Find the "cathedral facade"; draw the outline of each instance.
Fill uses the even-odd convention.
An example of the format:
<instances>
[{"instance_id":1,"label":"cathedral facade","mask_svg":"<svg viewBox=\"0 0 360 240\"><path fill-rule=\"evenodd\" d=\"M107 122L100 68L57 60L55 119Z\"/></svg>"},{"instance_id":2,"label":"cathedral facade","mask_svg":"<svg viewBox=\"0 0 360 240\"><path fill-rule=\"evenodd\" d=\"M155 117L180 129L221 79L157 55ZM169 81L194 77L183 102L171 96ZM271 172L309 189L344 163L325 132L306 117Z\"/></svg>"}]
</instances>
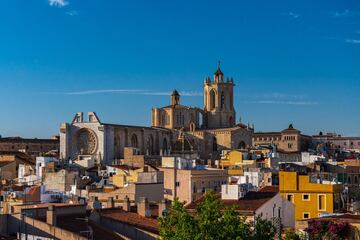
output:
<instances>
[{"instance_id":1,"label":"cathedral facade","mask_svg":"<svg viewBox=\"0 0 360 240\"><path fill-rule=\"evenodd\" d=\"M177 152L196 151L202 159L217 159L221 150L245 148L250 146L254 129L242 124L236 124L236 115L233 102L233 96L234 82L232 78L225 79L219 65L213 78L206 78L204 82L204 108L180 105L180 95L175 89L170 96L170 105L164 107L152 109L152 127L134 126L102 123L95 113L91 112L86 116L82 113L77 113L71 123L63 123L60 128L60 158L65 159L73 159L82 155L95 157L100 162L111 164L114 160L124 158L124 147L132 147L138 150L138 154L153 156L169 155Z\"/></svg>"}]
</instances>

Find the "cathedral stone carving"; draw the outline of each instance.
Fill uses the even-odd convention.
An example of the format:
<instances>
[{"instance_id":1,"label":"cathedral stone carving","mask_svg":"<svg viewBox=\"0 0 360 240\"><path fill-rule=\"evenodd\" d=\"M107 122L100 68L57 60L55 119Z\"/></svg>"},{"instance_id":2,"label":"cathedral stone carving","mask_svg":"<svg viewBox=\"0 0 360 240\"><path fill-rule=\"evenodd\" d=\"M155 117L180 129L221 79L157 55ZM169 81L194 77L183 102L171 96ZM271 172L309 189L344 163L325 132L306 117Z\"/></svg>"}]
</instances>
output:
<instances>
[{"instance_id":1,"label":"cathedral stone carving","mask_svg":"<svg viewBox=\"0 0 360 240\"><path fill-rule=\"evenodd\" d=\"M93 131L85 128L82 129L78 131L76 138L76 145L78 152L79 153L83 155L91 155L95 153L97 148L98 143L96 135Z\"/></svg>"}]
</instances>

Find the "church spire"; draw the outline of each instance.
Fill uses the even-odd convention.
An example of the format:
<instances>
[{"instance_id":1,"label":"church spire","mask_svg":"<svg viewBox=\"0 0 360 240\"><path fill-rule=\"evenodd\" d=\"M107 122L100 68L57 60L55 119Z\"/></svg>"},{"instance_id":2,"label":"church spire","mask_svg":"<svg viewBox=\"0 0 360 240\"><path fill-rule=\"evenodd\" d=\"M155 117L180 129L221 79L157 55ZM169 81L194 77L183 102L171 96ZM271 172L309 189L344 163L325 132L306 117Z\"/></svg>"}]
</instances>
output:
<instances>
[{"instance_id":1,"label":"church spire","mask_svg":"<svg viewBox=\"0 0 360 240\"><path fill-rule=\"evenodd\" d=\"M220 68L220 61L218 61L218 64L216 72L214 74L214 80L216 83L223 82L223 75L224 75Z\"/></svg>"},{"instance_id":2,"label":"church spire","mask_svg":"<svg viewBox=\"0 0 360 240\"><path fill-rule=\"evenodd\" d=\"M171 104L172 106L179 105L180 103L180 95L177 90L174 89L174 90L171 95Z\"/></svg>"}]
</instances>

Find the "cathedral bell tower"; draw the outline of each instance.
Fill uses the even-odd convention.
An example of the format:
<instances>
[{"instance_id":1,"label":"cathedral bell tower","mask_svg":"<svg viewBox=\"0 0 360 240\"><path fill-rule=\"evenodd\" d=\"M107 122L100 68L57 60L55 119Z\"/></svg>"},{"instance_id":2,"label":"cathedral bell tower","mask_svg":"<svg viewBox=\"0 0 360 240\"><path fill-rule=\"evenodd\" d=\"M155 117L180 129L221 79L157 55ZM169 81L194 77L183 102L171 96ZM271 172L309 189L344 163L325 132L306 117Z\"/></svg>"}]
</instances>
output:
<instances>
[{"instance_id":1,"label":"cathedral bell tower","mask_svg":"<svg viewBox=\"0 0 360 240\"><path fill-rule=\"evenodd\" d=\"M204 84L204 111L206 115L206 123L205 123L208 128L222 128L233 127L235 124L235 112L233 104L233 86L234 88L233 78L228 78L224 82L224 75L220 68L220 61L217 68L214 74L214 78L212 81L209 77L205 79Z\"/></svg>"},{"instance_id":2,"label":"cathedral bell tower","mask_svg":"<svg viewBox=\"0 0 360 240\"><path fill-rule=\"evenodd\" d=\"M174 90L171 95L171 99L169 100L171 100L171 104L172 106L179 105L180 103L180 95L177 90Z\"/></svg>"}]
</instances>

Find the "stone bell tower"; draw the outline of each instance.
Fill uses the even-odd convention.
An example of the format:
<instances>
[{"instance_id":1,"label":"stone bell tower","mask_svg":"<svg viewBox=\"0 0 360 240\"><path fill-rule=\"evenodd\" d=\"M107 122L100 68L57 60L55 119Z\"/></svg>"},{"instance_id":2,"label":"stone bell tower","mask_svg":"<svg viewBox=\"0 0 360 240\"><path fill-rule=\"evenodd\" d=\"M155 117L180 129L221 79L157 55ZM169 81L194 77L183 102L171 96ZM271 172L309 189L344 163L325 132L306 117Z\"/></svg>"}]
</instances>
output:
<instances>
[{"instance_id":1,"label":"stone bell tower","mask_svg":"<svg viewBox=\"0 0 360 240\"><path fill-rule=\"evenodd\" d=\"M234 87L233 78L227 78L225 82L224 75L220 68L220 61L219 63L216 72L215 71L213 80L210 79L210 77L206 78L204 82L204 110L206 117L206 123L205 123L208 128L222 128L233 127L235 124L235 118L236 120L235 112L233 104L233 89Z\"/></svg>"}]
</instances>

